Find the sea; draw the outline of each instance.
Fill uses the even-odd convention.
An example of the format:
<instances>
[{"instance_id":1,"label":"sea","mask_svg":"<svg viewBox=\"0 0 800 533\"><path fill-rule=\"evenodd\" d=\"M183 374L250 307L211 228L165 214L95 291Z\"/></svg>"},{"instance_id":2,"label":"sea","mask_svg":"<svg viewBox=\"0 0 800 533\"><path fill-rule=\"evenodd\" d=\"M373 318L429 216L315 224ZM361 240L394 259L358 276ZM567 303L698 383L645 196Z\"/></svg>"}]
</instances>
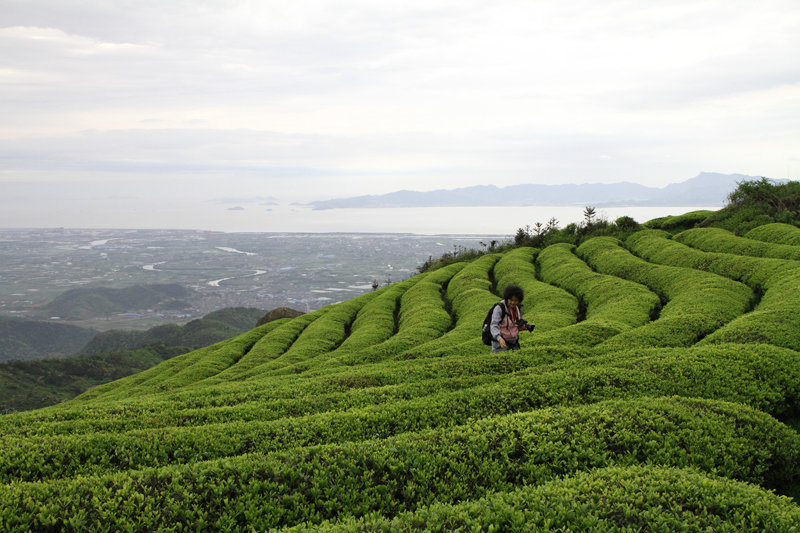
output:
<instances>
[{"instance_id":1,"label":"sea","mask_svg":"<svg viewBox=\"0 0 800 533\"><path fill-rule=\"evenodd\" d=\"M206 213L203 223L205 227L191 228L230 232L371 233L405 233L427 235L461 234L468 235L513 235L517 229L539 222L546 225L553 218L561 228L570 223L584 221L585 206L434 207L392 208L345 208L325 210L315 210L302 206L276 206L265 209L252 208ZM622 216L628 216L640 223L656 218L699 210L718 210L722 206L673 207L665 206L596 207L596 218L612 222Z\"/></svg>"},{"instance_id":2,"label":"sea","mask_svg":"<svg viewBox=\"0 0 800 533\"><path fill-rule=\"evenodd\" d=\"M495 206L471 207L348 208L316 210L307 205L295 204L260 205L246 204L234 206L165 202L153 202L146 207L134 207L98 202L88 206L66 206L52 210L26 210L19 206L0 211L0 228L35 228L189 230L260 233L373 233L433 235L489 235L506 236L515 234L518 229L555 219L559 228L583 221L585 206ZM596 207L596 217L611 222L622 216L629 216L640 223L663 216L680 214L701 209L718 210L723 206L621 206L623 207Z\"/></svg>"}]
</instances>

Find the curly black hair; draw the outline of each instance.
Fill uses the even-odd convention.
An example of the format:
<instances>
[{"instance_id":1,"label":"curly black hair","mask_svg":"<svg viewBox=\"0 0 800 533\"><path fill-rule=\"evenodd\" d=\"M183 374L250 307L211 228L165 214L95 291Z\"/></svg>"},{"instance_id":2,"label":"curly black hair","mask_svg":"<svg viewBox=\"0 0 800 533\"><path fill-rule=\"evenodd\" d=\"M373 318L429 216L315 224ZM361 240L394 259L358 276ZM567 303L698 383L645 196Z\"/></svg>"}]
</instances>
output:
<instances>
[{"instance_id":1,"label":"curly black hair","mask_svg":"<svg viewBox=\"0 0 800 533\"><path fill-rule=\"evenodd\" d=\"M504 290L503 296L504 300L509 300L516 296L520 303L524 300L524 292L522 288L517 285L508 285Z\"/></svg>"}]
</instances>

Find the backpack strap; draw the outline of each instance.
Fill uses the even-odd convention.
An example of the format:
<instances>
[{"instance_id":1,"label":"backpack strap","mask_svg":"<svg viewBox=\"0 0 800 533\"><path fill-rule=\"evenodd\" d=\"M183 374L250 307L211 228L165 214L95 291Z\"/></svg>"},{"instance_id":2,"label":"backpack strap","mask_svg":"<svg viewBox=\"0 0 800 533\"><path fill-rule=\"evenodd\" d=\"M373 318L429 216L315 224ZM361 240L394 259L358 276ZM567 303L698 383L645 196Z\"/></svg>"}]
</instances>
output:
<instances>
[{"instance_id":1,"label":"backpack strap","mask_svg":"<svg viewBox=\"0 0 800 533\"><path fill-rule=\"evenodd\" d=\"M499 306L501 310L501 314L500 321L502 322L504 319L507 313L506 308L504 301L501 300L501 301L496 304L495 305L495 306Z\"/></svg>"}]
</instances>

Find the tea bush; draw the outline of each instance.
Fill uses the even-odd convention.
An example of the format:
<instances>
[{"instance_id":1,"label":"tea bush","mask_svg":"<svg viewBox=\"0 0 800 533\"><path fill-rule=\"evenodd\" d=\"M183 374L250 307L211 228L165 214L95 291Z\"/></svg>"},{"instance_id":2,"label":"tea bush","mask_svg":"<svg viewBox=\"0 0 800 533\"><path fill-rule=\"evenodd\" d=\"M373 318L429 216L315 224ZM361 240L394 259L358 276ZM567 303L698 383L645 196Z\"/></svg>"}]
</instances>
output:
<instances>
[{"instance_id":1,"label":"tea bush","mask_svg":"<svg viewBox=\"0 0 800 533\"><path fill-rule=\"evenodd\" d=\"M413 512L402 513L393 518L379 516L287 528L287 532L317 531L327 533L350 531L506 531L510 532L549 531L706 531L733 533L796 530L800 519L797 506L790 500L749 484L702 473L690 468L614 466L584 472L537 486L527 486L514 491L498 493L466 503L429 505Z\"/></svg>"},{"instance_id":2,"label":"tea bush","mask_svg":"<svg viewBox=\"0 0 800 533\"><path fill-rule=\"evenodd\" d=\"M643 284L660 296L666 303L661 309L657 320L615 336L599 345L603 350L617 350L632 346L690 346L715 330L746 312L750 307L754 292L745 285L717 275L688 268L666 266L649 263L633 255L622 247L618 240L604 237L597 237L582 244L577 251L591 266L601 272Z\"/></svg>"},{"instance_id":3,"label":"tea bush","mask_svg":"<svg viewBox=\"0 0 800 533\"><path fill-rule=\"evenodd\" d=\"M766 257L796 260L800 259L800 247L783 244L770 243L737 236L727 230L716 228L696 228L679 233L673 238L677 241L692 247L707 251L719 252L758 257Z\"/></svg>"},{"instance_id":4,"label":"tea bush","mask_svg":"<svg viewBox=\"0 0 800 533\"><path fill-rule=\"evenodd\" d=\"M576 296L585 310L585 320L574 325L561 328L551 333L547 333L537 336L536 342L543 344L572 344L595 345L626 330L646 324L660 306L660 300L656 294L639 284L618 278L597 273L573 253L573 246L566 244L552 245L540 252L537 259L543 281L556 285Z\"/></svg>"},{"instance_id":5,"label":"tea bush","mask_svg":"<svg viewBox=\"0 0 800 533\"><path fill-rule=\"evenodd\" d=\"M782 223L772 223L757 227L751 230L744 235L746 238L751 239L778 244L790 245L795 246L800 246L800 228L793 225Z\"/></svg>"},{"instance_id":6,"label":"tea bush","mask_svg":"<svg viewBox=\"0 0 800 533\"><path fill-rule=\"evenodd\" d=\"M498 288L498 295L502 295L505 287L514 284L518 285L524 290L525 296L523 317L536 326L538 332L545 332L574 324L578 315L578 301L576 297L564 290L537 279L534 262L538 250L533 248L526 248L522 247L511 251L505 254L495 267L494 272Z\"/></svg>"},{"instance_id":7,"label":"tea bush","mask_svg":"<svg viewBox=\"0 0 800 533\"><path fill-rule=\"evenodd\" d=\"M793 484L799 474L800 436L765 414L737 404L687 398L656 398L559 408L481 420L468 425L341 445L317 446L264 455L254 454L187 466L137 470L118 475L78 477L68 481L7 484L0 493L3 529L17 528L66 527L74 520L101 524L110 529L161 529L177 523L193 524L202 521L215 528L268 528L370 513L395 514L436 502L451 503L511 490L521 485L540 485L561 476L597 467L642 465L688 467L777 489Z\"/></svg>"},{"instance_id":8,"label":"tea bush","mask_svg":"<svg viewBox=\"0 0 800 533\"><path fill-rule=\"evenodd\" d=\"M800 350L800 330L794 326L800 318L800 300L797 295L800 284L800 264L787 260L750 257L727 253L706 252L689 247L674 240L665 238L664 234L649 232L641 232L628 239L629 244L636 253L652 261L709 271L744 282L763 295L755 310L739 317L703 340L702 343L727 342L748 342L768 343Z\"/></svg>"},{"instance_id":9,"label":"tea bush","mask_svg":"<svg viewBox=\"0 0 800 533\"><path fill-rule=\"evenodd\" d=\"M671 230L641 229L625 220L626 240L582 234L579 248L563 243L540 248L497 249L456 259L410 279L298 317L270 323L223 342L175 358L139 374L94 389L73 400L44 409L0 416L0 531L257 531L283 527L292 530L450 530L800 531L800 309L800 262L788 258L793 248L782 245L795 230L778 224L752 230L745 239L720 230L691 230L671 235L696 214L648 225ZM521 350L492 354L479 338L483 318L511 282L525 289L524 316L538 327L522 337Z\"/></svg>"}]
</instances>

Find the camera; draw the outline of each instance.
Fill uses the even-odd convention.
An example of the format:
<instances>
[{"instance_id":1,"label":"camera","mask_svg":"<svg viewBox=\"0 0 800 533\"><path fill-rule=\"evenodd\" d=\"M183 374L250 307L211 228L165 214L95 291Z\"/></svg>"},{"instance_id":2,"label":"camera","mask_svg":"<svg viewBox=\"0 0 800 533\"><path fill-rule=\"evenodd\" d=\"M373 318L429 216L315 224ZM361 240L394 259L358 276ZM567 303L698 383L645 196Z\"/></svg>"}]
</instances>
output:
<instances>
[{"instance_id":1,"label":"camera","mask_svg":"<svg viewBox=\"0 0 800 533\"><path fill-rule=\"evenodd\" d=\"M534 330L535 326L534 324L530 324L525 320L521 318L516 321L516 324L520 330L526 330L530 332Z\"/></svg>"}]
</instances>

